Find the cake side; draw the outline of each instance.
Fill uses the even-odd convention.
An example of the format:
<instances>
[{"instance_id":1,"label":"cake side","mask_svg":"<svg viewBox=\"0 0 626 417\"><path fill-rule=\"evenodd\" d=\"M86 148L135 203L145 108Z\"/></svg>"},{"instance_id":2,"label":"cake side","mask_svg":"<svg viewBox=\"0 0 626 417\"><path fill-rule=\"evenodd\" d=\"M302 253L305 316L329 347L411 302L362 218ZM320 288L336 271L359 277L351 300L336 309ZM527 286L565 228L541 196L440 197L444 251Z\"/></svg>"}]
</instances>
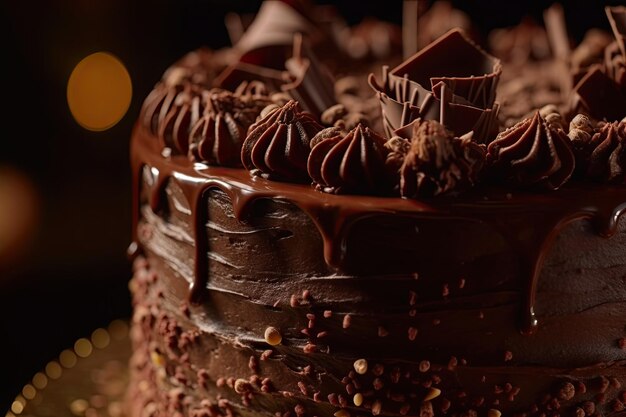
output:
<instances>
[{"instance_id":1,"label":"cake side","mask_svg":"<svg viewBox=\"0 0 626 417\"><path fill-rule=\"evenodd\" d=\"M625 355L619 344L624 332L623 314L626 297L626 255L619 249L626 239L626 226L622 220L610 240L599 236L590 222L568 217L575 211L572 197L582 190L560 190L550 201L563 197L568 206L554 226L562 228L552 245L545 246L546 258L535 285L534 307L540 324L531 336L520 335L529 288L521 266L527 261L508 236L502 236L497 222L486 222L468 200L459 200L464 215L430 205L388 199L388 209L379 199L350 228L342 244L344 267L330 264L323 235L302 202L309 192L323 205L318 193L307 186L287 185L297 191L299 206L287 198L289 191L264 179L235 181L237 170L220 170L221 186L208 187L201 199L206 201L204 249L207 262L206 291L199 306L189 302L189 289L198 278L193 267L197 254L192 203L178 179L190 174L188 162L159 160L149 135L139 127L133 138L140 184L138 239L145 251L148 269L140 268L133 281L136 307L135 353L136 381L147 381L146 374L159 376L146 394L134 394L161 409L171 402L185 410L210 408L215 412L227 412L218 406L228 404L236 414L288 412L327 416L338 412L418 415L423 408L434 407L432 412L467 413L470 409L481 414L495 408L506 415L554 408L556 404L572 410L590 400L609 413L619 401ZM495 206L501 218L513 224L553 214L554 206L534 208L515 196L482 203L482 210L491 215ZM260 197L247 203L244 217L233 203L234 189L257 192ZM281 345L273 346L264 341L264 332L271 326L282 335ZM620 193L608 213L595 219L616 219L625 196ZM369 370L362 375L355 372L354 362L365 358ZM196 172L196 185L207 179L208 170ZM162 197L155 213L149 203L156 194ZM594 213L587 205L578 215L582 219ZM575 394L558 397L572 386ZM153 177L171 171L167 180Z\"/></svg>"}]
</instances>

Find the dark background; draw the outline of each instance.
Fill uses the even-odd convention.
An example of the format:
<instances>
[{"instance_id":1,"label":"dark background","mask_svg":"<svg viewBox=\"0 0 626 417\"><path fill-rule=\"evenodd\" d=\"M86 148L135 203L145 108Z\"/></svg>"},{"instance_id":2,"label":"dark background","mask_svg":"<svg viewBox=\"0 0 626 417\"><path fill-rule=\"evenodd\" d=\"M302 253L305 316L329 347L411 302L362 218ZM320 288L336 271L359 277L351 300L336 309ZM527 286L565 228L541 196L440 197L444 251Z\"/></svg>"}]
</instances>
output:
<instances>
[{"instance_id":1,"label":"dark background","mask_svg":"<svg viewBox=\"0 0 626 417\"><path fill-rule=\"evenodd\" d=\"M2 48L2 119L0 139L0 167L13 167L31 182L37 196L38 217L34 231L21 255L0 263L0 414L9 408L11 401L32 376L77 339L117 318L128 318L131 312L127 283L130 276L130 265L124 253L130 240L131 220L130 171L128 161L128 139L143 99L168 65L187 52L204 45L217 49L230 43L222 19L227 11L250 13L258 9L260 1L208 0L158 0L142 3L126 0L61 0L52 2L4 1L0 7L0 24ZM73 120L66 103L66 84L72 69L82 58L96 51L110 51L126 65L133 83L133 99L128 113L116 126L104 132L88 132ZM523 15L532 14L540 23L542 11L551 1L509 2L499 1L458 1L453 3L470 14L483 35L492 27L515 25ZM567 1L566 12L568 27L574 39L579 40L586 29L592 27L608 28L601 1ZM370 15L400 23L402 4L399 0L369 3L343 0L335 2L349 23L357 23L363 16ZM12 197L0 194L0 199Z\"/></svg>"}]
</instances>

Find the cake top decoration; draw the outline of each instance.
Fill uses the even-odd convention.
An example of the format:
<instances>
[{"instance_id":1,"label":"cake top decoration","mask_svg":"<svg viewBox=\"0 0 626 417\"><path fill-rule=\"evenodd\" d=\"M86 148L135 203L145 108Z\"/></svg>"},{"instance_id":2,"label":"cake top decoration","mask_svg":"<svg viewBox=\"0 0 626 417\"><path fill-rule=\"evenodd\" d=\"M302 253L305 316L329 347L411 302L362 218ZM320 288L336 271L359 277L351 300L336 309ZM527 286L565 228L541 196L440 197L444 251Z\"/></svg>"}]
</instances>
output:
<instances>
[{"instance_id":1,"label":"cake top decoration","mask_svg":"<svg viewBox=\"0 0 626 417\"><path fill-rule=\"evenodd\" d=\"M477 180L485 159L485 153L484 146L473 142L471 133L459 138L455 136L438 121L418 119L411 124L412 130L408 146L397 143L391 148L396 152L405 152L399 171L399 188L401 196L409 198L430 197L462 190L473 185ZM395 142L400 142L404 139L396 138Z\"/></svg>"},{"instance_id":2,"label":"cake top decoration","mask_svg":"<svg viewBox=\"0 0 626 417\"><path fill-rule=\"evenodd\" d=\"M308 171L317 189L331 193L353 193L376 194L387 193L390 189L390 178L385 166L385 161L388 151L385 147L386 139L367 127L359 124L348 132L336 127L326 129L317 134L311 142L312 149L308 159Z\"/></svg>"},{"instance_id":3,"label":"cake top decoration","mask_svg":"<svg viewBox=\"0 0 626 417\"><path fill-rule=\"evenodd\" d=\"M490 170L490 179L524 187L534 187L555 190L562 186L570 177L574 170L575 162L569 139L562 129L556 129L547 123L537 110L533 117L525 119L514 126L500 133L496 139L490 143L487 149L487 159Z\"/></svg>"},{"instance_id":4,"label":"cake top decoration","mask_svg":"<svg viewBox=\"0 0 626 417\"><path fill-rule=\"evenodd\" d=\"M429 120L437 120L457 135L461 135L474 130L475 141L486 142L497 130L497 119L498 105L495 101L496 89L502 69L498 59L486 53L467 37L461 30L456 29L450 31L393 69L383 68L383 79L380 85L371 74L369 80L371 86L379 95L385 130L388 137L393 136L393 131L402 128L418 118ZM450 119L445 115L454 115Z\"/></svg>"},{"instance_id":5,"label":"cake top decoration","mask_svg":"<svg viewBox=\"0 0 626 417\"><path fill-rule=\"evenodd\" d=\"M281 107L276 106L270 109L268 113L250 127L241 152L241 159L244 166L254 175L258 175L265 178L299 182L308 182L307 165L307 160L310 150L310 141L322 128L310 113L303 111L297 101L292 100Z\"/></svg>"}]
</instances>

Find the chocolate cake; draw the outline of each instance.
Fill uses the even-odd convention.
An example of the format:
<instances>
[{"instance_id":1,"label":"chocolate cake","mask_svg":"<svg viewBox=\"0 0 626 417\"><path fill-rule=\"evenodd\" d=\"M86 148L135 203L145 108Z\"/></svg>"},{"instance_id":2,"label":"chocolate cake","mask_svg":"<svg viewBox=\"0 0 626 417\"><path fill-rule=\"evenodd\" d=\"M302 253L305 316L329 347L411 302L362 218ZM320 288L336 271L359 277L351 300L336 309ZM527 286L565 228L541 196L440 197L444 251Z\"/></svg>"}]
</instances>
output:
<instances>
[{"instance_id":1,"label":"chocolate cake","mask_svg":"<svg viewBox=\"0 0 626 417\"><path fill-rule=\"evenodd\" d=\"M525 19L518 27L495 31L482 42L465 14L439 5L428 11L416 10L417 2L406 2L403 28L371 18L352 28L330 7L294 1L267 1L244 32L233 30L232 48L193 51L169 68L146 100L131 139L135 221L131 251L134 257L131 380L127 403L129 416L355 417L360 416L626 416L626 220L621 216L626 209L626 7L606 8L613 34L593 30L577 47L571 49L561 8L546 10L543 26ZM445 28L443 16L465 28ZM244 28L243 23L231 15L230 26Z\"/></svg>"}]
</instances>

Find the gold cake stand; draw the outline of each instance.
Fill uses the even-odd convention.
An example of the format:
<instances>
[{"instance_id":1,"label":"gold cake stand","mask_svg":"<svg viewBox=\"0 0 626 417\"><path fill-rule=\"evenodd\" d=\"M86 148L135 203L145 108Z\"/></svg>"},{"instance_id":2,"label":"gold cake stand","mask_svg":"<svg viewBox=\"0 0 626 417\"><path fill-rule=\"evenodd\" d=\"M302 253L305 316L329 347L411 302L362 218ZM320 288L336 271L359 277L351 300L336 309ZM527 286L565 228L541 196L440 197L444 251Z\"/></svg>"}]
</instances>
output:
<instances>
[{"instance_id":1,"label":"gold cake stand","mask_svg":"<svg viewBox=\"0 0 626 417\"><path fill-rule=\"evenodd\" d=\"M115 320L106 328L96 329L90 337L77 340L72 348L64 350L57 359L48 363L44 370L34 375L31 382L23 387L22 391L18 394L5 417L123 417L123 400L128 382L128 361L131 354L128 321Z\"/></svg>"}]
</instances>

